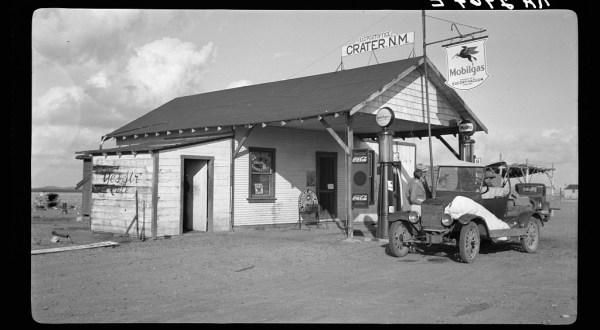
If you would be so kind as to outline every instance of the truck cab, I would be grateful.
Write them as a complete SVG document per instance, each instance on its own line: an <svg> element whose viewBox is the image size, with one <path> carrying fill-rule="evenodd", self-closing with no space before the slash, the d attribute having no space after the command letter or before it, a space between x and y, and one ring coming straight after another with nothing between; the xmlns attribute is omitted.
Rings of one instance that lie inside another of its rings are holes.
<svg viewBox="0 0 600 330"><path fill-rule="evenodd" d="M515 183L515 189L518 195L523 197L527 197L531 200L532 207L542 214L544 222L547 222L553 214L554 210L558 210L561 208L554 208L550 207L550 203L547 199L546 192L546 186L541 183Z"/></svg>

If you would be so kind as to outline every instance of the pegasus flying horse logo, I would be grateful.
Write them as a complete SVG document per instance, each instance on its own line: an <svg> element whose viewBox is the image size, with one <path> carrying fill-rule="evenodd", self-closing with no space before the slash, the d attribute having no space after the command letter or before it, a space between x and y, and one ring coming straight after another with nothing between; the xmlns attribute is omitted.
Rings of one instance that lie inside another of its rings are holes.
<svg viewBox="0 0 600 330"><path fill-rule="evenodd" d="M473 47L462 46L462 48L459 53L455 54L453 58L459 56L457 57L468 59L472 64L473 62L472 58L473 59L477 60L478 59L472 55L479 53L479 52L475 50L477 48L477 46Z"/></svg>

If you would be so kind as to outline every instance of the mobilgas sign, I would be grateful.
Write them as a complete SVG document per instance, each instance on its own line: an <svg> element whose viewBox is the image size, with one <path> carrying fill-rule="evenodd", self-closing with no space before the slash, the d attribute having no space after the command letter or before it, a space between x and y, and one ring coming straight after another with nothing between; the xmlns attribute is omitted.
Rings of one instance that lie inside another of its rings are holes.
<svg viewBox="0 0 600 330"><path fill-rule="evenodd" d="M469 120L465 120L459 123L459 133L465 135L473 135L473 134L475 131L474 123Z"/></svg>
<svg viewBox="0 0 600 330"><path fill-rule="evenodd" d="M414 41L414 32L410 32L402 34L394 34L389 31L360 38L359 41L353 44L342 47L342 57L382 49L408 44L412 44Z"/></svg>
<svg viewBox="0 0 600 330"><path fill-rule="evenodd" d="M476 87L482 84L488 77L485 53L485 42L488 38L481 38L475 40L444 46L445 51L446 49L448 71L446 85L459 90L468 90Z"/></svg>
<svg viewBox="0 0 600 330"><path fill-rule="evenodd" d="M395 117L395 115L393 111L388 107L383 107L378 110L378 111L376 115L376 122L380 127L385 128L386 128L392 125L394 121Z"/></svg>

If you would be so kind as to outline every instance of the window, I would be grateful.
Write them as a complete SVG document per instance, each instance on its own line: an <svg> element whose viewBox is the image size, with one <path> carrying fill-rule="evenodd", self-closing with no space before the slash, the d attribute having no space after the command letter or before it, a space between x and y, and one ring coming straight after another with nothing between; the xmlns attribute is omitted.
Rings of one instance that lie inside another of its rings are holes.
<svg viewBox="0 0 600 330"><path fill-rule="evenodd" d="M440 166L439 171L437 185L437 190L440 191L473 192L480 188L483 175L483 168L453 167Z"/></svg>
<svg viewBox="0 0 600 330"><path fill-rule="evenodd" d="M275 200L275 193L274 189L275 185L275 149L249 148L250 171L249 190L249 200Z"/></svg>

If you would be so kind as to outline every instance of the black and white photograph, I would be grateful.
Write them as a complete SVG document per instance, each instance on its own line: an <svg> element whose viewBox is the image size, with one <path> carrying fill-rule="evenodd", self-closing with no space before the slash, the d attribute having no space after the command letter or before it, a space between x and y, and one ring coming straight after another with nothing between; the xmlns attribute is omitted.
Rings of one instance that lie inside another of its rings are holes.
<svg viewBox="0 0 600 330"><path fill-rule="evenodd" d="M422 1L422 7L401 9L168 9L41 7L30 12L31 98L31 233L30 320L39 324L386 324L480 324L569 325L578 324L578 292L579 108L580 12L553 5L553 1Z"/></svg>

